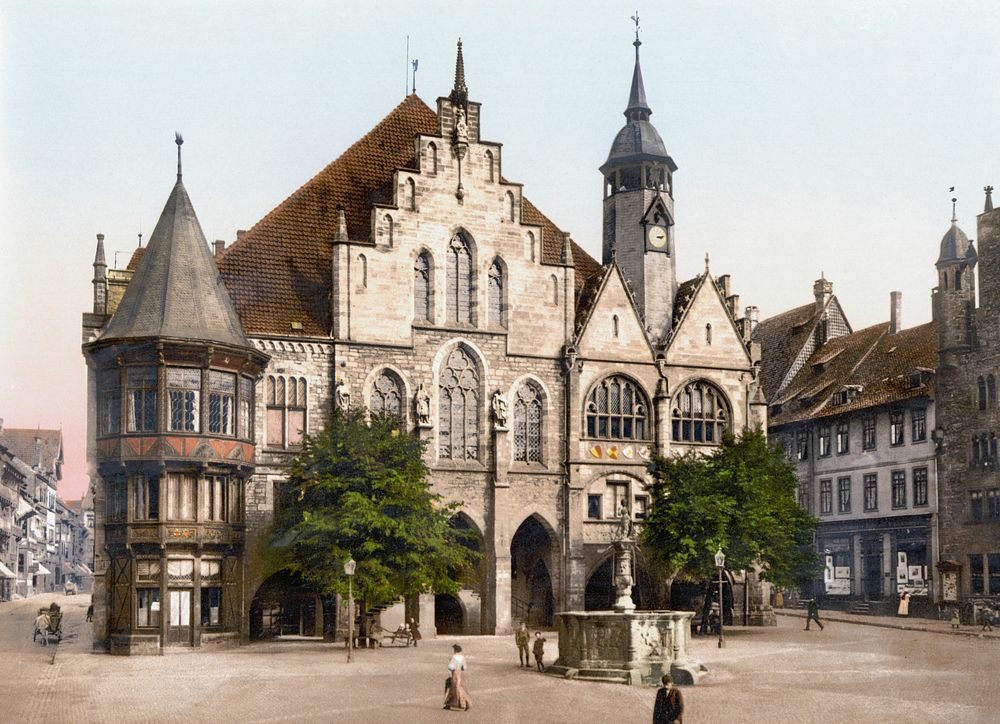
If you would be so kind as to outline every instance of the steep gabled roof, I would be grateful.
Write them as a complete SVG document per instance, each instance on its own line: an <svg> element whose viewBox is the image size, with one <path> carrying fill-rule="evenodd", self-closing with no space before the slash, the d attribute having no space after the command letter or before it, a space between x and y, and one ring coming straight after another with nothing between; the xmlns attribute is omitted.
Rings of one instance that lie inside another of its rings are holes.
<svg viewBox="0 0 1000 724"><path fill-rule="evenodd" d="M808 419L834 416L860 409L871 408L918 397L934 397L936 386L934 375L938 358L938 340L936 323L932 322L891 334L887 322L832 339L813 353L780 396L771 402L780 406L780 412L773 405L769 420L769 426L778 426ZM852 392L845 401L837 399L838 393L848 388Z"/></svg>
<svg viewBox="0 0 1000 724"><path fill-rule="evenodd" d="M765 397L769 400L773 400L786 374L820 319L822 312L817 310L814 302L787 311L758 323L753 333L752 339L760 344L762 362L760 376L761 384Z"/></svg>
<svg viewBox="0 0 1000 724"><path fill-rule="evenodd" d="M238 347L249 347L239 319L219 274L187 192L178 173L178 178L150 238L149 243L118 306L99 340L154 338L186 339L220 343Z"/></svg>
<svg viewBox="0 0 1000 724"><path fill-rule="evenodd" d="M292 323L297 324L295 334L328 337L331 328L330 299L332 292L332 242L337 229L339 204L344 206L349 240L362 243L370 239L371 213L376 204L392 204L392 182L396 169L417 169L414 141L417 135L436 136L438 132L437 114L416 95L412 93L365 135L259 221L220 256L217 264L247 333L254 334L292 334ZM526 198L522 198L522 221L542 227L541 260L548 263L560 264L563 243L562 232ZM573 248L578 288L599 265L574 242Z"/></svg>
<svg viewBox="0 0 1000 724"><path fill-rule="evenodd" d="M5 447L24 464L29 467L36 467L36 438L37 440L38 461L37 469L43 472L57 477L61 476L60 468L64 461L62 431L50 429L28 429L4 428L0 435L0 445Z"/></svg>

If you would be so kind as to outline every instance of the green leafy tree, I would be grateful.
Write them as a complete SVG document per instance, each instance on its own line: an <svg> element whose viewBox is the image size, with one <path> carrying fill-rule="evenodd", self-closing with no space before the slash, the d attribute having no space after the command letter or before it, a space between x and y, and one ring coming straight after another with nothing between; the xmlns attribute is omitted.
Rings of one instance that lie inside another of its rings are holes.
<svg viewBox="0 0 1000 724"><path fill-rule="evenodd" d="M353 557L357 564L353 584L355 595L373 606L427 591L454 592L460 587L456 578L473 563L475 555L464 543L465 532L448 525L458 504L446 505L429 488L423 456L425 443L399 430L397 418L379 416L367 421L362 411L336 412L324 430L305 438L301 452L295 457L264 555L270 573L282 570L297 575L323 593L347 595L348 585L343 563Z"/></svg>
<svg viewBox="0 0 1000 724"><path fill-rule="evenodd" d="M812 543L817 520L802 509L795 500L797 483L794 470L779 446L769 446L761 430L745 431L738 437L726 436L721 446L705 457L694 453L670 458L656 457L649 467L655 479L651 489L652 507L641 534L647 554L665 575L668 587L675 578L709 578L715 571L714 555L720 544L725 553L727 569L742 569L760 565L765 578L780 586L800 585L812 579L819 564Z"/></svg>

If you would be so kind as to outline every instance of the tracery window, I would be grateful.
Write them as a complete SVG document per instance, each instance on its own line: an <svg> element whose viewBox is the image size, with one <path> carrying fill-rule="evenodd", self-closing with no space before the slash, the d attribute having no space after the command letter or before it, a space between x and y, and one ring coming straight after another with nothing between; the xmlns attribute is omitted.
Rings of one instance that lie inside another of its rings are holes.
<svg viewBox="0 0 1000 724"><path fill-rule="evenodd" d="M415 321L427 322L431 321L432 300L432 267L430 255L424 251L416 258L414 266L414 315Z"/></svg>
<svg viewBox="0 0 1000 724"><path fill-rule="evenodd" d="M521 462L541 462L542 436L542 410L541 391L536 383L528 381L521 385L516 394L513 408L514 460Z"/></svg>
<svg viewBox="0 0 1000 724"><path fill-rule="evenodd" d="M383 369L376 378L370 394L368 408L373 415L383 415L401 418L402 414L403 384L399 377L391 370Z"/></svg>
<svg viewBox="0 0 1000 724"><path fill-rule="evenodd" d="M476 363L463 347L458 347L448 355L440 375L439 424L439 457L454 460L479 460L480 379Z"/></svg>
<svg viewBox="0 0 1000 724"><path fill-rule="evenodd" d="M594 438L632 440L648 440L647 432L648 403L642 390L632 380L619 376L612 376L603 380L590 392L586 405L587 436Z"/></svg>
<svg viewBox="0 0 1000 724"><path fill-rule="evenodd" d="M721 443L723 433L730 428L731 417L728 402L723 394L713 385L705 381L695 381L685 386L675 397L672 409L672 438L677 441L716 444Z"/></svg>
<svg viewBox="0 0 1000 724"><path fill-rule="evenodd" d="M504 296L504 271L501 261L498 259L493 262L488 271L489 283L489 303L488 312L490 324L499 327L506 327L507 322L506 307Z"/></svg>
<svg viewBox="0 0 1000 724"><path fill-rule="evenodd" d="M448 248L447 279L447 290L448 321L463 324L473 324L472 308L473 292L473 280L470 245L466 238L460 234L456 234L452 239Z"/></svg>

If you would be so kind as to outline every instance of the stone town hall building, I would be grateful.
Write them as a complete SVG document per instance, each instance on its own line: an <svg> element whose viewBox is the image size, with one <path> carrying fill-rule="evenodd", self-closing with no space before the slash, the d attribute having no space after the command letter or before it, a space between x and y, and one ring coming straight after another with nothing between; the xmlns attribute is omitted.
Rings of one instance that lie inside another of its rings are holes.
<svg viewBox="0 0 1000 724"><path fill-rule="evenodd" d="M677 168L650 118L640 67L638 39L625 124L600 169L604 212L602 261L598 263L529 201L521 185L504 177L502 145L481 135L485 115L467 91L460 43L453 90L431 108L413 93L336 159L227 247L217 241L213 259L180 175L146 249L124 270L107 270L99 236L93 312L83 316L90 385L90 455L98 518L95 641L122 653L288 630L311 632L317 612L301 600L276 609L275 582L263 580L255 553L255 539L272 514L289 461L305 435L321 429L335 405L395 413L408 431L426 440L431 486L446 499L462 503L457 523L478 532L484 557L481 576L456 597L427 595L407 604L425 631L506 632L521 617L544 624L554 611L610 606L608 541L621 505L640 523L649 507L646 467L649 457L718 444L724 431L766 425L766 410L749 341L752 314L740 315L726 276L676 279L676 256L695 253L675 237L674 181ZM640 606L654 606L652 585L640 570Z"/></svg>

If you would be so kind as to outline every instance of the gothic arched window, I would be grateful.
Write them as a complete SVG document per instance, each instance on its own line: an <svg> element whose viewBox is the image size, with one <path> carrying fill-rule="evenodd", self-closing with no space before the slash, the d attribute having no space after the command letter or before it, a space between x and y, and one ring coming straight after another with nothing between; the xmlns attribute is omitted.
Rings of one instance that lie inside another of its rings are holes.
<svg viewBox="0 0 1000 724"><path fill-rule="evenodd" d="M515 220L515 200L514 196L512 192L508 191L506 194L506 207L507 217L509 221L514 222Z"/></svg>
<svg viewBox="0 0 1000 724"><path fill-rule="evenodd" d="M715 444L721 443L723 433L730 428L731 416L728 402L722 392L713 385L705 381L696 381L685 386L674 399L672 409L672 439L676 441Z"/></svg>
<svg viewBox="0 0 1000 724"><path fill-rule="evenodd" d="M472 304L474 295L471 252L468 240L461 234L456 234L452 239L448 248L447 273L447 291L448 321L463 324L473 324Z"/></svg>
<svg viewBox="0 0 1000 724"><path fill-rule="evenodd" d="M464 348L458 347L448 355L440 374L439 399L439 426L438 431L439 457L454 460L479 460L480 381L478 368L474 360Z"/></svg>
<svg viewBox="0 0 1000 724"><path fill-rule="evenodd" d="M987 406L987 397L986 384L984 378L980 376L977 383L978 391L978 410L985 410Z"/></svg>
<svg viewBox="0 0 1000 724"><path fill-rule="evenodd" d="M407 179L405 183L406 193L405 197L407 205L412 212L417 210L416 200L415 182L411 179Z"/></svg>
<svg viewBox="0 0 1000 724"><path fill-rule="evenodd" d="M996 381L993 374L989 374L986 379L987 387L988 406L995 406L997 399Z"/></svg>
<svg viewBox="0 0 1000 724"><path fill-rule="evenodd" d="M489 182L494 182L495 178L494 171L494 154L488 149L485 153L485 157L487 168L487 176Z"/></svg>
<svg viewBox="0 0 1000 724"><path fill-rule="evenodd" d="M372 414L389 416L402 417L403 383L397 374L388 369L382 369L376 377L370 393L368 407Z"/></svg>
<svg viewBox="0 0 1000 724"><path fill-rule="evenodd" d="M619 376L612 376L601 381L589 394L586 405L587 437L620 440L648 440L648 427L647 422L649 406L644 393L638 385L629 379Z"/></svg>
<svg viewBox="0 0 1000 724"><path fill-rule="evenodd" d="M414 266L414 321L427 322L431 321L432 303L432 268L431 257L427 252L423 252L416 258Z"/></svg>
<svg viewBox="0 0 1000 724"><path fill-rule="evenodd" d="M431 175L437 174L438 170L438 154L436 145L432 142L428 143L429 171Z"/></svg>
<svg viewBox="0 0 1000 724"><path fill-rule="evenodd" d="M514 460L521 462L541 462L542 438L542 399L541 390L535 382L527 381L520 386L515 397L513 409L513 424Z"/></svg>
<svg viewBox="0 0 1000 724"><path fill-rule="evenodd" d="M384 215L383 224L383 240L385 244L391 248L394 246L394 222L391 215Z"/></svg>
<svg viewBox="0 0 1000 724"><path fill-rule="evenodd" d="M488 272L489 281L488 314L489 324L500 327L506 327L507 321L505 298L505 278L503 264L498 257L491 265Z"/></svg>

